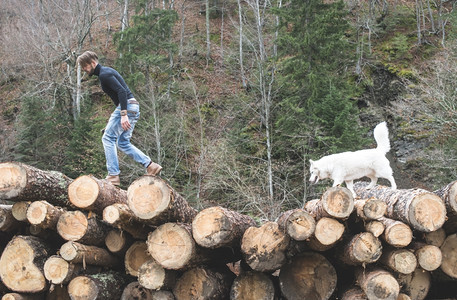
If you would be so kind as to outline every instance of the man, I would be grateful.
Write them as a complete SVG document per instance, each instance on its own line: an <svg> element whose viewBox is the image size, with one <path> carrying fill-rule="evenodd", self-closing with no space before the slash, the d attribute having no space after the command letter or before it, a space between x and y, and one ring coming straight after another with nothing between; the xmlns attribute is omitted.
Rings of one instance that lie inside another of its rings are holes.
<svg viewBox="0 0 457 300"><path fill-rule="evenodd" d="M156 175L163 169L160 165L154 162L146 155L141 151L130 143L130 139L132 135L134 127L140 115L139 108L139 102L134 98L132 93L119 73L115 70L111 68L103 66L98 63L98 58L97 54L91 51L86 51L77 58L77 64L79 64L84 72L91 76L94 75L98 76L102 89L112 100L116 108L111 115L103 134L102 141L104 148L108 175L105 179L114 185L120 185L120 173L117 152L117 148L145 167L147 175Z"/></svg>

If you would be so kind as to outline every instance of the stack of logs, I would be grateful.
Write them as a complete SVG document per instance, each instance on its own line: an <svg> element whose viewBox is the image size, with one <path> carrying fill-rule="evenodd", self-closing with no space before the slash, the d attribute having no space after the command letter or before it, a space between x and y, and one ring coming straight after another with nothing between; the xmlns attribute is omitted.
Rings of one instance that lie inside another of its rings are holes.
<svg viewBox="0 0 457 300"><path fill-rule="evenodd" d="M277 220L258 224L249 216L218 206L197 211L159 176L144 176L137 179L125 191L90 175L84 175L73 180L58 172L41 170L16 162L0 163L0 240L0 293L3 299L110 299L309 299L429 299L454 298L456 294L457 260L457 180L437 191L431 192L421 189L391 189L380 185L368 190L365 181L355 184L356 200L345 187L331 187L320 198L307 202L304 207L283 212Z"/></svg>

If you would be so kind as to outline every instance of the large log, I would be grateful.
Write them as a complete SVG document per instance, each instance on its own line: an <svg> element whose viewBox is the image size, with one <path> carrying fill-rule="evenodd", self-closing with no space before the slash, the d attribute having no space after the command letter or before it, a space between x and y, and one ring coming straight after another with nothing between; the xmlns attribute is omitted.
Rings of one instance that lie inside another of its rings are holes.
<svg viewBox="0 0 457 300"><path fill-rule="evenodd" d="M178 271L165 269L160 265L152 259L142 264L138 270L138 281L140 285L148 289L153 290L171 290L174 286L178 277Z"/></svg>
<svg viewBox="0 0 457 300"><path fill-rule="evenodd" d="M192 236L191 225L189 224L165 223L149 234L147 242L147 248L152 257L164 268L175 270L184 270L206 263L213 263L223 264L239 260L239 253L230 248L225 247L213 249L203 248L196 243Z"/></svg>
<svg viewBox="0 0 457 300"><path fill-rule="evenodd" d="M304 209L308 212L317 220L323 217L331 217L339 219L344 219L350 216L354 208L354 200L351 192L347 188L341 187L331 187L324 192L320 199L317 199L306 202Z"/></svg>
<svg viewBox="0 0 457 300"><path fill-rule="evenodd" d="M154 291L147 289L143 287L136 281L130 283L125 287L120 300L174 300L175 298L171 292L167 291Z"/></svg>
<svg viewBox="0 0 457 300"><path fill-rule="evenodd" d="M68 194L69 200L74 206L87 211L92 211L100 215L102 214L104 208L115 203L127 203L127 192L111 184L106 180L101 180L91 175L84 175L75 179L68 187Z"/></svg>
<svg viewBox="0 0 457 300"><path fill-rule="evenodd" d="M395 277L389 272L385 270L381 269L376 269L368 270L364 268L358 270L356 275L358 284L364 292L369 300L396 300L399 294L400 287Z"/></svg>
<svg viewBox="0 0 457 300"><path fill-rule="evenodd" d="M58 255L51 255L46 261L44 265L44 274L47 280L52 284L56 285L67 284L74 278L82 274L91 274L96 273L101 271L101 267L89 266L91 265L84 266L78 263L77 264L71 263L66 260Z"/></svg>
<svg viewBox="0 0 457 300"><path fill-rule="evenodd" d="M443 272L452 278L457 279L457 267L456 269L457 263L457 233L448 236L440 248L442 253L442 262L440 267Z"/></svg>
<svg viewBox="0 0 457 300"><path fill-rule="evenodd" d="M316 226L314 233L310 239L309 238L308 246L312 249L316 251L325 251L333 247L342 237L345 230L345 226L337 220L333 218L323 217L317 221Z"/></svg>
<svg viewBox="0 0 457 300"><path fill-rule="evenodd" d="M422 300L426 299L430 289L431 285L431 277L430 272L424 270L419 268L418 267L415 271L409 274L398 274L397 279L398 283L402 286L402 291L406 294L413 300Z"/></svg>
<svg viewBox="0 0 457 300"><path fill-rule="evenodd" d="M275 299L276 291L275 286L272 280L269 276L264 273L255 271L249 271L243 273L236 277L231 287L230 294L230 300L266 300Z"/></svg>
<svg viewBox="0 0 457 300"><path fill-rule="evenodd" d="M72 279L68 285L68 292L72 300L107 300L120 299L124 288L129 282L126 277L114 272L108 272L104 273L100 273L91 275L82 275Z"/></svg>
<svg viewBox="0 0 457 300"><path fill-rule="evenodd" d="M279 216L277 221L279 228L293 239L297 241L303 241L308 239L314 233L316 225L316 221L306 210L302 209L292 209L294 210L289 210L283 213Z"/></svg>
<svg viewBox="0 0 457 300"><path fill-rule="evenodd" d="M121 265L120 259L113 255L109 253L106 249L93 246L85 245L75 242L70 241L63 244L60 249L60 256L65 259L65 260L74 264L83 264L83 266L90 265L107 267L111 268L116 269Z"/></svg>
<svg viewBox="0 0 457 300"><path fill-rule="evenodd" d="M250 217L228 209L218 206L207 208L199 212L192 221L192 234L197 244L203 247L208 248L232 247L239 248L240 246L240 241L247 228L256 225L255 221Z"/></svg>
<svg viewBox="0 0 457 300"><path fill-rule="evenodd" d="M168 222L175 222L190 223L198 212L188 204L186 200L168 185L165 181L158 177L152 176L143 176L134 181L129 187L127 191L128 205L135 215L149 224L156 226Z"/></svg>
<svg viewBox="0 0 457 300"><path fill-rule="evenodd" d="M88 215L80 211L67 211L60 215L57 225L57 231L62 238L68 241L76 241L83 244L99 246L104 245L105 237L109 229L109 226L99 221L96 216L89 213Z"/></svg>
<svg viewBox="0 0 457 300"><path fill-rule="evenodd" d="M107 223L114 227L116 227L131 234L134 238L139 240L143 240L147 239L147 234L153 229L146 225L136 216L134 214L128 206L127 204L120 203L116 203L106 207L103 211L103 220Z"/></svg>
<svg viewBox="0 0 457 300"><path fill-rule="evenodd" d="M376 262L381 256L382 252L382 246L381 241L370 232L363 232L358 234L357 234L348 241L342 246L342 250L339 252L339 256L340 260L349 265L357 265L368 264Z"/></svg>
<svg viewBox="0 0 457 300"><path fill-rule="evenodd" d="M329 299L335 290L337 281L337 275L334 266L321 254L313 252L306 252L296 256L287 264L282 267L279 276L280 286L282 294L286 299L296 299L319 300Z"/></svg>
<svg viewBox="0 0 457 300"><path fill-rule="evenodd" d="M418 231L427 232L435 231L443 226L446 218L446 209L445 205L440 197L433 193L422 189L401 189L393 190L389 187L379 185L367 190L368 183L364 182L358 182L354 184L354 189L360 198L367 198L374 197L383 200L387 205L386 217L404 222Z"/></svg>
<svg viewBox="0 0 457 300"><path fill-rule="evenodd" d="M58 207L51 204L46 201L35 201L29 205L26 213L26 217L29 223L33 225L39 226L45 229L47 228L55 230L60 216L66 211L62 208Z"/></svg>
<svg viewBox="0 0 457 300"><path fill-rule="evenodd" d="M139 274L139 268L146 262L152 259L152 257L149 253L147 248L147 244L143 241L136 241L130 246L125 255L124 260L124 264L127 275L128 274L137 278Z"/></svg>
<svg viewBox="0 0 457 300"><path fill-rule="evenodd" d="M410 227L406 224L400 221L398 221L383 217L378 220L385 226L384 233L380 236L390 245L398 248L405 247L411 242L413 237L413 233Z"/></svg>
<svg viewBox="0 0 457 300"><path fill-rule="evenodd" d="M68 186L73 180L59 172L53 171L44 171L28 165L16 162L0 163L0 199L12 201L26 201L45 200L52 204L64 207L69 205L67 190Z"/></svg>
<svg viewBox="0 0 457 300"><path fill-rule="evenodd" d="M47 286L46 280L43 271L44 264L51 250L47 244L38 238L30 236L23 236L19 235L14 237L7 245L0 258L0 277L2 282L11 290L16 292L35 293L41 292L46 290Z"/></svg>
<svg viewBox="0 0 457 300"><path fill-rule="evenodd" d="M173 293L178 300L183 299L229 299L230 288L235 277L235 275L227 269L223 268L216 269L212 268L196 267L185 272L177 281L173 289Z"/></svg>
<svg viewBox="0 0 457 300"><path fill-rule="evenodd" d="M262 272L268 272L278 270L286 261L286 257L285 253L291 239L281 231L277 223L273 222L267 222L258 228L256 227L251 227L246 230L242 238L241 245L241 249L245 262L254 270Z"/></svg>

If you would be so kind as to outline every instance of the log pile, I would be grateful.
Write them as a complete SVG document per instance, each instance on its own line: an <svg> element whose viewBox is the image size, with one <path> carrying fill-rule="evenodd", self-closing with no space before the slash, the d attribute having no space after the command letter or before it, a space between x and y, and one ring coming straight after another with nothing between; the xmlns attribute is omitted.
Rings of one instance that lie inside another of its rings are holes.
<svg viewBox="0 0 457 300"><path fill-rule="evenodd" d="M164 180L156 176L143 176L134 181L125 191L89 174L73 180L60 173L40 170L17 162L0 163L0 299L199 299L410 299L454 299L457 291L457 180L434 192L418 189L400 189L395 191L380 185L368 190L366 182L355 183L356 200L345 187L331 187L320 198L307 202L303 207L283 212L276 221L257 222L249 216L218 206L197 211Z"/></svg>

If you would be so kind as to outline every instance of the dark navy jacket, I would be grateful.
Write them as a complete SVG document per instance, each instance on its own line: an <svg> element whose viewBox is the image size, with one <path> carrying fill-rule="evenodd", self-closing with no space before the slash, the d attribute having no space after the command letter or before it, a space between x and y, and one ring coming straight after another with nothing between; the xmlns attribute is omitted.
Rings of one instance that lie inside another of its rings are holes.
<svg viewBox="0 0 457 300"><path fill-rule="evenodd" d="M117 107L120 103L121 110L127 110L127 100L133 98L133 94L128 87L121 75L115 70L109 67L105 67L97 64L93 74L98 76L101 86L102 90L107 93Z"/></svg>

